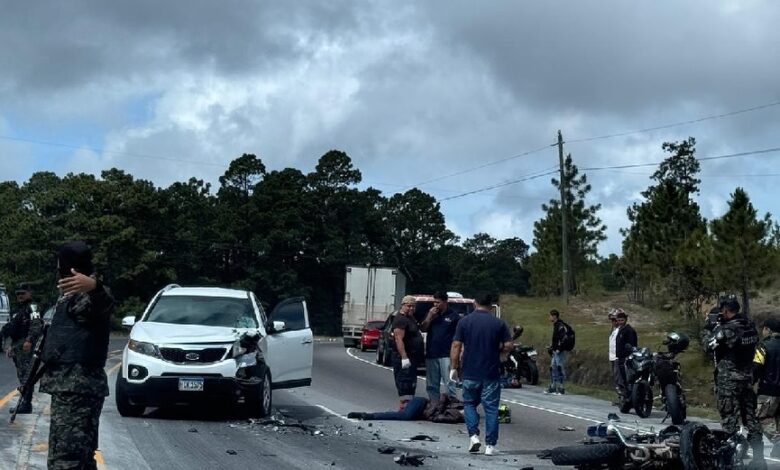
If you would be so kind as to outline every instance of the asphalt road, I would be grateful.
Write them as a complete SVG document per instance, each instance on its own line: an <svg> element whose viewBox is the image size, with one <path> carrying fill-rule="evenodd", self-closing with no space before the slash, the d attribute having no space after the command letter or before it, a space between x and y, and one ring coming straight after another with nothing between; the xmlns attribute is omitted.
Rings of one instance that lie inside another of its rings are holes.
<svg viewBox="0 0 780 470"><path fill-rule="evenodd" d="M226 410L215 407L207 409L184 408L148 410L142 418L123 418L118 415L112 396L108 398L101 418L99 467L106 469L242 469L250 468L297 469L328 468L351 469L397 469L392 456L378 453L377 447L392 446L399 452L428 455L423 468L552 468L550 461L535 458L540 450L581 441L587 424L605 420L607 414L616 410L604 401L574 395L544 396L541 387L526 386L522 389L503 390L502 397L512 410L512 424L501 424L498 456L470 455L466 452L467 437L464 424L450 425L424 422L356 421L344 417L350 411L377 411L391 409L397 406L391 371L374 363L374 354L343 348L340 342L316 344L313 385L307 388L274 391L274 423L251 422L238 416L225 417ZM48 421L48 395L35 396L35 414L18 417L16 425L10 426L0 420L0 469L44 469L47 449ZM2 359L0 365L0 412L4 413L16 400L10 393L16 381L10 360ZM112 339L107 369L112 390L124 340ZM622 425L628 428L658 426L663 416L658 412L643 421L632 415L623 415ZM418 434L432 436L436 442L403 440ZM424 395L425 381L418 382L418 395Z"/></svg>

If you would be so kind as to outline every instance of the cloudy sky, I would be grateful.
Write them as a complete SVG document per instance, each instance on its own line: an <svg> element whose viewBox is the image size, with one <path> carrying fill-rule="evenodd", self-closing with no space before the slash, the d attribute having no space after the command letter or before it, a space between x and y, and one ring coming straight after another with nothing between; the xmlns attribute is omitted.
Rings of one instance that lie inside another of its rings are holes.
<svg viewBox="0 0 780 470"><path fill-rule="evenodd" d="M36 171L97 173L115 166L163 187L193 176L216 182L231 160L244 153L258 154L270 170L293 166L307 173L328 149L345 150L365 176L363 186L374 186L389 195L416 186L440 199L449 227L462 237L484 231L501 238L518 235L529 243L542 203L556 194L547 177L501 185L557 166L556 133L559 128L578 167L587 168L657 162L664 158L661 143L695 136L699 158L780 147L780 28L780 5L771 0L535 1L398 1L225 1L201 0L112 2L96 1L7 2L0 17L0 180L25 181ZM780 151L703 162L700 204L707 219L721 215L735 186L745 187L759 211L779 214ZM626 207L648 186L653 167L587 171L594 188L589 200L603 204L600 216L608 226L609 239L601 247L602 254L619 252ZM452 196L495 185L500 187L461 197Z"/></svg>

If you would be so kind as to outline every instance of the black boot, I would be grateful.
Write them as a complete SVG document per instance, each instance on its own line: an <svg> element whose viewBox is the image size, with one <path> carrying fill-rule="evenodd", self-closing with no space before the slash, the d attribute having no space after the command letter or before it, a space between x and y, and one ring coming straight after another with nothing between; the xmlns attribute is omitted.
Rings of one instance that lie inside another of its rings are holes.
<svg viewBox="0 0 780 470"><path fill-rule="evenodd" d="M22 403L18 403L16 407L13 407L9 409L9 413L12 414L16 412L16 414L31 414L32 412L32 407L30 402L25 401ZM17 410L18 407L18 411L15 410Z"/></svg>
<svg viewBox="0 0 780 470"><path fill-rule="evenodd" d="M347 414L347 418L354 419L361 419L359 420L365 419L365 417L366 413L362 412L350 412Z"/></svg>

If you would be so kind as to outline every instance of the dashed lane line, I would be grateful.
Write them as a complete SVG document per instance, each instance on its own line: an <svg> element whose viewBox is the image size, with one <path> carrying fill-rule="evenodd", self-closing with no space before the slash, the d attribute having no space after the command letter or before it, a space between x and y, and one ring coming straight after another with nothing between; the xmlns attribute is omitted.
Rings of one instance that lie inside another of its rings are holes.
<svg viewBox="0 0 780 470"><path fill-rule="evenodd" d="M323 405L317 404L316 406L326 412L332 415L353 423L359 423L359 420L346 417Z"/></svg>

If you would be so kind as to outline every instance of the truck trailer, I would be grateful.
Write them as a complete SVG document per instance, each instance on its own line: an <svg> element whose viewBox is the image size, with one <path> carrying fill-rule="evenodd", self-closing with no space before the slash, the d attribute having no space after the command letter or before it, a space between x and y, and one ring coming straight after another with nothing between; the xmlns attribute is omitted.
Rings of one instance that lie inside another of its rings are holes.
<svg viewBox="0 0 780 470"><path fill-rule="evenodd" d="M358 346L361 337L363 326L370 320L385 320L389 314L398 309L405 293L406 283L406 278L397 268L373 266L346 266L345 275L345 291L342 312L342 328L344 347Z"/></svg>

